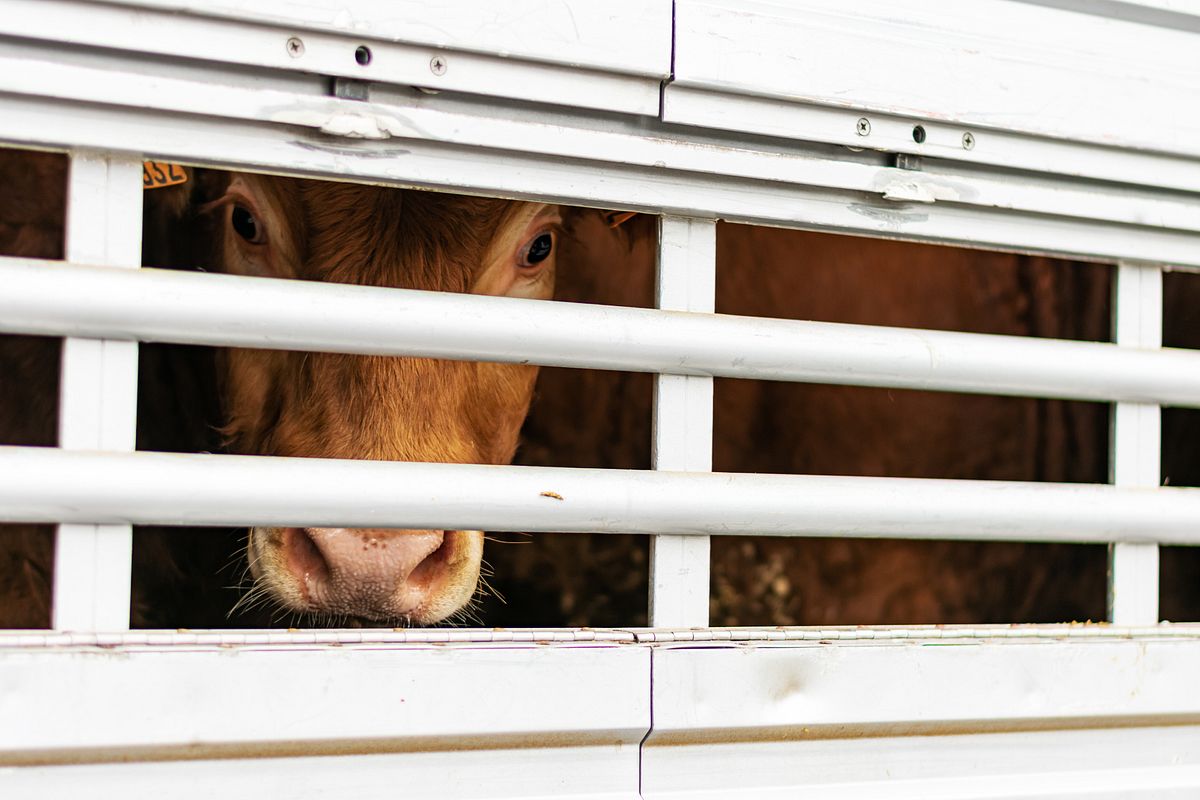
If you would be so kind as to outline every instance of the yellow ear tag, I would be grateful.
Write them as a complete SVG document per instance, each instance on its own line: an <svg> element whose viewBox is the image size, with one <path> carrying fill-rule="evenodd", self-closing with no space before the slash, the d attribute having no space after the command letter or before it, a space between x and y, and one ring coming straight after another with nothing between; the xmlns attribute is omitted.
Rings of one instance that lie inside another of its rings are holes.
<svg viewBox="0 0 1200 800"><path fill-rule="evenodd" d="M184 183L188 180L186 172L181 165L168 163L147 161L143 163L143 189L147 190L167 187Z"/></svg>

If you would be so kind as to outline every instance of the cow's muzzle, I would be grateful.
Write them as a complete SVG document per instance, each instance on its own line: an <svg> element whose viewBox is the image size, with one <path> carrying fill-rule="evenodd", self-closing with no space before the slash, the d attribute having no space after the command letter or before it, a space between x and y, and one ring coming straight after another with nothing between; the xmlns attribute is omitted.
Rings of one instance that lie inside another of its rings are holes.
<svg viewBox="0 0 1200 800"><path fill-rule="evenodd" d="M251 531L250 555L256 576L288 610L314 614L353 617L377 622L423 625L441 621L465 605L474 593L478 579L482 550L482 532L470 531L322 528L271 528Z"/></svg>

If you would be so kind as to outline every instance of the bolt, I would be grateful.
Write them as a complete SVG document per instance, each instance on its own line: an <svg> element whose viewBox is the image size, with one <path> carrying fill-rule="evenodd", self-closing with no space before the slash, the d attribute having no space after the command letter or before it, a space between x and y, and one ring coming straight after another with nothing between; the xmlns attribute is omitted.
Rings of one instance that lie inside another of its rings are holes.
<svg viewBox="0 0 1200 800"><path fill-rule="evenodd" d="M430 61L430 66L431 72L435 75L440 76L445 74L447 70L447 63L446 59L439 55L435 55Z"/></svg>
<svg viewBox="0 0 1200 800"><path fill-rule="evenodd" d="M866 136L870 134L871 130L871 124L867 118L861 118L857 120L856 129L858 136Z"/></svg>
<svg viewBox="0 0 1200 800"><path fill-rule="evenodd" d="M305 51L305 46L301 39L297 37L290 37L286 43L286 47L287 51L292 58L297 58L303 55Z"/></svg>
<svg viewBox="0 0 1200 800"><path fill-rule="evenodd" d="M962 147L966 150L972 150L975 145L975 139L972 133L967 132L962 135Z"/></svg>

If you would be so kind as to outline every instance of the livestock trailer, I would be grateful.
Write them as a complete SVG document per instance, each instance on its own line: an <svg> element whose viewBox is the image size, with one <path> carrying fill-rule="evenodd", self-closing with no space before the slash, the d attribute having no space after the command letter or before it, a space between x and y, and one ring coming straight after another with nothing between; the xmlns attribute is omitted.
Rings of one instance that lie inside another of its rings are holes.
<svg viewBox="0 0 1200 800"><path fill-rule="evenodd" d="M64 262L0 259L0 332L64 337L58 448L0 446L0 521L57 523L52 629L0 632L0 793L5 797L784 797L1200 797L1200 627L1159 621L1159 545L1200 545L1200 490L1160 485L1160 406L1200 408L1200 354L1161 346L1163 272L1200 269L1200 5L1193 0L973 0L958 4L897 0L471 0L467 1L0 0L0 142L70 155ZM653 373L655 377L652 471L404 464L135 451L133 439L138 341L475 360ZM272 279L140 270L144 161L528 199L659 215L657 310L375 289L358 292ZM133 525L339 524L571 533L635 532L651 539L650 628L130 630L130 557ZM1112 404L1110 485L711 472L713 377L1070 399ZM1114 340L1107 343L714 315L717 220L1061 256L1112 265ZM866 627L709 627L709 537L747 535L1108 543L1110 620L1093 624Z"/></svg>

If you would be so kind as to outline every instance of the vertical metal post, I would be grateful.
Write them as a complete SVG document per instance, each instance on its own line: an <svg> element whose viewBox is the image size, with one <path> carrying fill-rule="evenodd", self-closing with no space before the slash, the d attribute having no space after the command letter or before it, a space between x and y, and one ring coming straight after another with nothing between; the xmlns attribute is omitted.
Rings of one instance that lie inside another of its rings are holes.
<svg viewBox="0 0 1200 800"><path fill-rule="evenodd" d="M137 342L66 338L63 345L59 429L60 447L73 449L131 450L135 447L137 368ZM69 261L136 268L141 264L142 192L141 161L124 156L72 153L68 187L66 256ZM58 528L54 569L53 628L69 630L121 630L129 628L132 534L129 524L61 524Z"/></svg>
<svg viewBox="0 0 1200 800"><path fill-rule="evenodd" d="M1159 405L1139 403L1117 403L1113 405L1110 463L1110 482L1122 487L1157 487L1160 482L1161 423ZM1157 544L1114 543L1109 545L1108 616L1112 623L1124 625L1149 625L1158 623L1159 593L1159 552ZM1117 345L1144 348L1160 348L1162 336L1162 271L1158 265L1121 264L1117 266L1113 298L1114 334Z"/></svg>
<svg viewBox="0 0 1200 800"><path fill-rule="evenodd" d="M713 378L700 376L658 375L655 384L653 420L653 468L659 470L686 471L712 471ZM658 535L651 539L649 617L652 627L699 627L708 626L710 541L708 536ZM657 307L661 309L712 313L715 305L716 221L664 216L660 217L657 280Z"/></svg>

